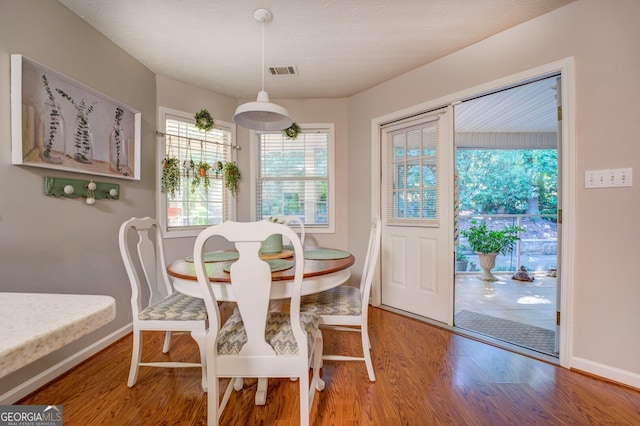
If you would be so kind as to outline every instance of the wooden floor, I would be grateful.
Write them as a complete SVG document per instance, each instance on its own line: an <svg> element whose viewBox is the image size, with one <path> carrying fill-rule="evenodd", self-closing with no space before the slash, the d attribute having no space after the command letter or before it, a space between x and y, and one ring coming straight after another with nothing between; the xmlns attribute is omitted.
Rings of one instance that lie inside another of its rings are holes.
<svg viewBox="0 0 640 426"><path fill-rule="evenodd" d="M511 424L560 425L640 425L640 392L503 350L397 314L374 308L370 311L370 325L377 382L369 383L364 364L359 362L326 362L322 372L327 388L317 394L312 413L312 425L503 425ZM23 400L21 404L45 405L62 404L65 425L191 425L206 424L206 396L200 388L200 371L196 369L141 368L137 384L131 389L126 386L132 339L129 335L53 382ZM259 408L253 404L256 381L248 379L244 391L233 393L221 420L222 425L294 425L298 423L298 383L285 379L270 379L267 404ZM175 336L171 355L161 355L162 334L148 332L142 359L198 360L197 346L188 335ZM336 348L358 352L357 334L326 331L324 335L326 353Z"/></svg>

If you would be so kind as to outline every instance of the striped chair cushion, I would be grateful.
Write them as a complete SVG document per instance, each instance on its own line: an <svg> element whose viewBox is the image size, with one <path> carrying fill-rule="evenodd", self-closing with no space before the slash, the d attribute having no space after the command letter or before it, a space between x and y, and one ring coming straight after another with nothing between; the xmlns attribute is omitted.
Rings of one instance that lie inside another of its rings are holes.
<svg viewBox="0 0 640 426"><path fill-rule="evenodd" d="M265 334L265 339L269 345L273 348L277 355L291 355L299 353L292 329L289 314L282 312L269 312L267 318L267 322ZM237 309L232 316L227 320L220 330L217 345L218 355L237 355L247 341L247 338L242 319ZM314 337L318 329L319 320L317 315L310 313L301 313L300 318L301 323L307 334L308 353L311 353L314 341Z"/></svg>
<svg viewBox="0 0 640 426"><path fill-rule="evenodd" d="M347 285L343 285L326 291L301 297L301 311L306 312L312 312L321 315L351 315L356 316L362 314L361 297L359 288Z"/></svg>
<svg viewBox="0 0 640 426"><path fill-rule="evenodd" d="M203 320L207 320L207 311L203 299L192 297L176 292L163 299L163 300L142 310L138 315L138 320L167 320L180 321Z"/></svg>

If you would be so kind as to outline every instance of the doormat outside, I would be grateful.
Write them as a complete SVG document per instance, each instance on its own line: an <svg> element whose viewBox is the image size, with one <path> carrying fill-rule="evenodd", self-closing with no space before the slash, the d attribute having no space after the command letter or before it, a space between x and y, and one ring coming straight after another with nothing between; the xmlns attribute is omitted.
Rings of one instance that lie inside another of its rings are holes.
<svg viewBox="0 0 640 426"><path fill-rule="evenodd" d="M486 335L501 340L553 356L558 356L554 353L555 345L555 332L550 330L513 321L494 317L470 311L464 310L455 315L455 326Z"/></svg>

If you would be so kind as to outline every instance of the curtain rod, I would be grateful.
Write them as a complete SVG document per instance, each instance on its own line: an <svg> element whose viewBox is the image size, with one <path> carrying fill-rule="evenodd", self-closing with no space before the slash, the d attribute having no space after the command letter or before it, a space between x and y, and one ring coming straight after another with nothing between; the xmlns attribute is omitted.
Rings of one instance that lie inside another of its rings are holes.
<svg viewBox="0 0 640 426"><path fill-rule="evenodd" d="M173 137L185 139L190 142L194 141L197 142L203 142L210 143L218 145L226 146L230 146L233 149L238 150L242 150L240 149L242 148L237 145L227 144L219 142L201 139L186 137L187 136L182 136L164 133L164 132L157 131L155 132L156 136L167 137Z"/></svg>

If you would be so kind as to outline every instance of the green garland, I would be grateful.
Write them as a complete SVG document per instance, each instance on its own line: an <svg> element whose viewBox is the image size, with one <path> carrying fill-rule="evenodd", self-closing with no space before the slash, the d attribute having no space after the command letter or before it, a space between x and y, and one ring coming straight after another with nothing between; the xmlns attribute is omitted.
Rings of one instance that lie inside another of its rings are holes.
<svg viewBox="0 0 640 426"><path fill-rule="evenodd" d="M195 120L195 124L197 128L205 132L210 130L215 126L214 120L208 111L208 110L203 108L198 112L194 115Z"/></svg>

